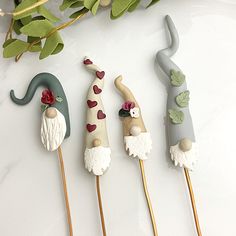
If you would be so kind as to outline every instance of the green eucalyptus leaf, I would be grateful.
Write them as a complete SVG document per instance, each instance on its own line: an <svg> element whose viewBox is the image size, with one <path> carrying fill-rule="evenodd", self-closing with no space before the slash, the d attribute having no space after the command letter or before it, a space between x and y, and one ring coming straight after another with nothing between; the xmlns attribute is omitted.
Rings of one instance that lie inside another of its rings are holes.
<svg viewBox="0 0 236 236"><path fill-rule="evenodd" d="M69 7L71 8L77 8L85 6L84 5L83 1L79 1L75 3L74 3Z"/></svg>
<svg viewBox="0 0 236 236"><path fill-rule="evenodd" d="M183 107L187 107L189 103L190 98L189 97L190 92L187 90L181 93L177 96L176 97L176 101L177 105L183 108Z"/></svg>
<svg viewBox="0 0 236 236"><path fill-rule="evenodd" d="M84 14L89 11L88 9L84 8L80 10L75 12L71 15L70 14L70 18L74 19L75 18L76 18L82 14Z"/></svg>
<svg viewBox="0 0 236 236"><path fill-rule="evenodd" d="M114 20L120 17L124 14L126 10L124 10L124 11L119 14L120 15L114 16L113 17L112 12L110 12L110 19Z"/></svg>
<svg viewBox="0 0 236 236"><path fill-rule="evenodd" d="M25 25L29 24L32 20L32 16L30 15L28 16L27 16L23 18L20 19L21 23L24 25Z"/></svg>
<svg viewBox="0 0 236 236"><path fill-rule="evenodd" d="M4 42L3 47L3 48L7 47L7 46L17 40L15 39L8 39L8 40Z"/></svg>
<svg viewBox="0 0 236 236"><path fill-rule="evenodd" d="M29 36L36 37L43 37L45 36L54 28L52 24L46 19L44 20L35 20L31 22L23 27L22 27L20 31L24 34Z"/></svg>
<svg viewBox="0 0 236 236"><path fill-rule="evenodd" d="M158 0L152 0L147 7L147 8L157 3L158 2L160 1Z"/></svg>
<svg viewBox="0 0 236 236"><path fill-rule="evenodd" d="M20 1L22 2L15 8L14 13L21 11L31 6L37 2L37 0L22 0L24 1ZM35 9L32 9L19 15L15 16L13 16L13 19L17 20L28 16L37 11L37 8L33 8Z"/></svg>
<svg viewBox="0 0 236 236"><path fill-rule="evenodd" d="M83 2L79 0L64 0L62 4L61 4L59 8L60 8L61 11L67 10L66 9L71 7L72 5L78 3L82 5L80 6L83 6Z"/></svg>
<svg viewBox="0 0 236 236"><path fill-rule="evenodd" d="M42 45L41 40L39 43L35 44L29 48L29 51L32 52L38 52L42 50ZM28 44L29 43L33 43L32 42L40 40L40 38L38 37L30 37L30 35L27 39Z"/></svg>
<svg viewBox="0 0 236 236"><path fill-rule="evenodd" d="M182 111L175 109L169 109L168 111L170 119L171 119L172 123L177 124L181 124L183 122L184 118L184 113Z"/></svg>
<svg viewBox="0 0 236 236"><path fill-rule="evenodd" d="M19 20L14 20L13 27L14 32L18 35L22 34L21 33L20 30L23 26L22 22Z"/></svg>
<svg viewBox="0 0 236 236"><path fill-rule="evenodd" d="M122 15L122 14L131 6L129 5L133 3L133 0L114 0L112 4L112 6L111 15L115 18Z"/></svg>
<svg viewBox="0 0 236 236"><path fill-rule="evenodd" d="M6 58L14 57L22 53L27 51L28 49L29 43L16 39L18 40L15 40L6 44L3 51L3 57Z"/></svg>
<svg viewBox="0 0 236 236"><path fill-rule="evenodd" d="M132 12L136 9L139 4L141 0L136 0L135 2L134 0L134 4L133 2L128 9L128 12Z"/></svg>
<svg viewBox="0 0 236 236"><path fill-rule="evenodd" d="M100 0L97 0L97 1L93 6L91 10L92 14L95 15L96 15L100 2Z"/></svg>
<svg viewBox="0 0 236 236"><path fill-rule="evenodd" d="M84 7L85 7L90 10L92 10L93 7L97 1L98 0L84 0Z"/></svg>
<svg viewBox="0 0 236 236"><path fill-rule="evenodd" d="M38 13L45 17L46 19L50 20L50 21L55 23L56 22L57 22L61 20L55 16L46 8L42 5L38 7Z"/></svg>
<svg viewBox="0 0 236 236"><path fill-rule="evenodd" d="M185 81L185 75L180 71L171 70L171 83L173 86L180 87Z"/></svg>
<svg viewBox="0 0 236 236"><path fill-rule="evenodd" d="M42 59L43 59L51 55L59 53L63 48L64 46L63 42L58 32L53 33L51 36L46 39L44 46L42 50L39 58Z"/></svg>

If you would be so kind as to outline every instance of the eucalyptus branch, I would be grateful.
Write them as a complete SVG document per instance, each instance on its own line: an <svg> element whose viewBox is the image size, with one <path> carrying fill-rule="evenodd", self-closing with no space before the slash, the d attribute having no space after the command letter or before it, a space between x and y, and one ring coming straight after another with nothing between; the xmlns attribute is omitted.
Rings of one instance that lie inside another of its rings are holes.
<svg viewBox="0 0 236 236"><path fill-rule="evenodd" d="M52 35L56 33L56 32L66 28L67 27L72 25L73 24L86 14L88 11L85 7L80 15L79 15L75 18L67 22L60 25L51 31L45 36L40 38L41 39L36 40L31 43L30 44L28 47L27 51L31 50L29 49L31 48L35 45L41 42L41 40L48 38ZM20 54L15 57L15 61L18 62L24 53L22 53Z"/></svg>
<svg viewBox="0 0 236 236"><path fill-rule="evenodd" d="M59 54L64 46L63 40L58 32L59 31L73 24L89 11L94 15L102 8L110 6L110 19L116 19L127 13L130 13L137 9L141 1L141 0L86 0L61 0L60 11L64 11L68 9L74 9L74 13L70 16L71 20L58 26L58 23L61 19L55 16L45 5L49 0L14 0L15 8L14 12L5 12L0 9L0 17L8 15L12 17L9 27L6 34L5 41L3 45L3 54L4 58L14 58L17 63L25 52L40 52L39 59L43 59L51 55ZM148 7L158 2L160 0L150 0Z"/></svg>

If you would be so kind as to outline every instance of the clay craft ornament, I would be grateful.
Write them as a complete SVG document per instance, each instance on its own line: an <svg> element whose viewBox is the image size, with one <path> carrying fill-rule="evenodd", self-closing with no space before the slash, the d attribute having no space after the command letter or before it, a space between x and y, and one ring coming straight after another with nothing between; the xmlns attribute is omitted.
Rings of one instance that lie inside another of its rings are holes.
<svg viewBox="0 0 236 236"><path fill-rule="evenodd" d="M187 89L186 79L185 76L178 66L169 58L174 55L178 49L179 45L179 39L177 31L173 22L168 15L165 19L170 33L171 41L170 46L158 52L156 58L159 65L161 69L168 78L168 86L167 90L168 94L167 101L167 132L170 149L170 156L176 167L177 166L183 167L186 179L188 186L193 210L196 228L198 236L202 236L201 232L193 191L189 173L189 170L193 170L194 166L196 162L196 144L192 120L191 115L189 109L189 95L190 93Z"/></svg>
<svg viewBox="0 0 236 236"><path fill-rule="evenodd" d="M151 200L148 192L147 185L146 176L145 178L144 161L148 158L147 155L151 152L152 146L152 142L150 134L146 129L144 122L142 117L140 108L135 98L129 88L125 86L122 82L122 76L120 76L115 79L115 87L119 90L125 101L122 105L119 111L119 115L121 119L123 124L123 128L124 142L125 148L129 156L139 161L140 168L141 172L144 191L148 206L152 224L154 236L158 236L154 213L152 207Z"/></svg>
<svg viewBox="0 0 236 236"><path fill-rule="evenodd" d="M99 207L102 227L103 236L106 236L106 231L104 215L103 210L100 189L100 180L99 176L103 175L110 165L111 159L111 151L108 138L106 123L106 116L101 96L103 90L104 84L104 79L105 73L89 59L85 58L84 62L83 62L87 69L93 72L95 76L95 78L90 86L88 90L86 108L87 106L87 114L85 142L85 150L84 157L85 167L88 171L96 176L96 184L98 200Z"/></svg>
<svg viewBox="0 0 236 236"><path fill-rule="evenodd" d="M25 96L21 99L16 98L15 94L13 90L10 91L10 95L11 99L15 104L20 105L26 105L32 100L37 88L41 86L46 88L42 93L41 101L42 103L41 108L42 112L41 119L41 140L44 146L47 150L51 152L57 150L58 152L58 156L62 178L63 190L64 190L65 200L69 230L69 235L73 236L73 232L69 201L66 181L66 177L64 167L64 163L62 153L61 146L64 140L70 136L70 122L68 106L67 99L62 86L59 80L53 75L49 73L40 73L33 78L29 85Z"/></svg>

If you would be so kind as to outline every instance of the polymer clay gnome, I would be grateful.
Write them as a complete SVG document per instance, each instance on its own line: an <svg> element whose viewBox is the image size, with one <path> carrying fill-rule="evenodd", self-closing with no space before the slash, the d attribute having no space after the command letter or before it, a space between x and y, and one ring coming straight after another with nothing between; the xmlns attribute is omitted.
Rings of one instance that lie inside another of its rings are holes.
<svg viewBox="0 0 236 236"><path fill-rule="evenodd" d="M122 76L120 76L115 79L115 85L122 95L125 101L119 111L119 115L121 118L123 125L123 131L125 148L129 156L134 158L138 160L139 162L142 179L143 187L149 211L153 229L154 236L158 236L155 218L147 186L147 182L145 174L144 162L147 158L147 154L149 154L152 148L152 142L151 137L149 132L147 132L146 128L143 121L140 108L137 102L129 88L125 86L122 82Z"/></svg>
<svg viewBox="0 0 236 236"><path fill-rule="evenodd" d="M67 218L69 231L69 235L73 236L73 231L68 194L64 164L62 152L61 145L65 138L68 138L70 135L70 123L68 107L66 96L62 86L58 79L53 75L49 73L40 73L33 78L29 85L25 96L21 99L16 98L13 90L11 90L10 95L12 101L18 105L26 105L32 100L35 93L38 87L42 86L46 88L42 93L41 101L42 103L41 107L42 111L41 122L41 140L45 148L49 151L53 151L57 150L61 173L64 193L66 209L67 213Z"/></svg>
<svg viewBox="0 0 236 236"><path fill-rule="evenodd" d="M170 57L174 55L177 50L179 46L179 41L178 34L173 22L169 16L165 17L172 41L170 46L167 48L162 50L157 53L157 62L159 63L160 67L166 75L168 79L168 87L167 110L167 125L168 139L169 141L171 158L174 162L175 166L179 165L181 167L183 166L188 169L192 170L196 161L196 148L194 131L193 127L192 120L189 109L189 93L184 75L180 69L170 58Z"/></svg>
<svg viewBox="0 0 236 236"><path fill-rule="evenodd" d="M152 142L150 134L146 129L141 115L141 111L139 106L130 89L125 86L122 82L122 75L115 79L115 86L121 93L125 101L122 106L119 112L119 115L122 119L125 148L129 155L135 158L142 160L147 160L147 154L151 153L152 146Z"/></svg>
<svg viewBox="0 0 236 236"><path fill-rule="evenodd" d="M86 137L85 141L86 143L86 147L84 155L85 167L88 171L98 176L103 174L108 168L110 164L111 160L111 150L109 144L106 125L106 116L103 105L101 97L102 91L104 84L104 80L105 72L99 68L89 59L85 57L84 64L87 69L95 73L95 78L90 87L88 91L87 98L87 116L86 133Z"/></svg>
<svg viewBox="0 0 236 236"><path fill-rule="evenodd" d="M57 149L62 143L64 139L70 136L70 123L68 107L67 100L62 86L57 78L53 75L49 73L40 73L33 78L29 85L25 96L21 99L16 98L13 89L10 93L10 96L13 102L19 105L25 105L29 103L32 99L38 87L42 86L47 88L42 92L41 103L42 101L41 135L41 140L45 148L49 151L53 151Z"/></svg>

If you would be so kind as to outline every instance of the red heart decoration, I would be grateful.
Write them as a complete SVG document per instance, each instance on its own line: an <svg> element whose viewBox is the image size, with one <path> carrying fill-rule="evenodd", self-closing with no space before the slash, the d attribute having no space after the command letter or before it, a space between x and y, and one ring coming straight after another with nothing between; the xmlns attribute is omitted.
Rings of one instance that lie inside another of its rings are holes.
<svg viewBox="0 0 236 236"><path fill-rule="evenodd" d="M101 90L97 85L94 85L93 88L94 93L96 94L100 94L102 92L102 88Z"/></svg>
<svg viewBox="0 0 236 236"><path fill-rule="evenodd" d="M102 112L104 111L100 110L97 112L97 118L100 119L105 119L106 118L106 114Z"/></svg>
<svg viewBox="0 0 236 236"><path fill-rule="evenodd" d="M99 79L103 79L104 75L105 77L105 72L103 71L96 71L96 75Z"/></svg>
<svg viewBox="0 0 236 236"><path fill-rule="evenodd" d="M92 132L98 127L94 124L90 125L92 124L87 124L86 129L87 127L88 132Z"/></svg>
<svg viewBox="0 0 236 236"><path fill-rule="evenodd" d="M87 104L89 108L93 108L93 107L97 106L97 101L95 101L87 100Z"/></svg>
<svg viewBox="0 0 236 236"><path fill-rule="evenodd" d="M84 59L84 64L86 65L93 64L93 63L90 59L86 59L85 61Z"/></svg>

